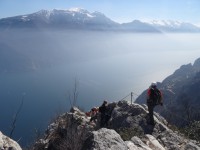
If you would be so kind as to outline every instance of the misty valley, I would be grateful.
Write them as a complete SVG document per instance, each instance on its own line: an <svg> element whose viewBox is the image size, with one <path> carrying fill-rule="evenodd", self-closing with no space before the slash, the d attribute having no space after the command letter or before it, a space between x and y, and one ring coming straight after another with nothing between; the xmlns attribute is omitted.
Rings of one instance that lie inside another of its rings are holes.
<svg viewBox="0 0 200 150"><path fill-rule="evenodd" d="M34 130L37 129L44 131L47 125L56 114L69 110L70 106L69 99L69 94L73 91L74 85L74 81L78 80L78 97L77 104L86 111L93 106L99 106L103 100L114 101L118 101L130 92L134 92L139 95L146 89L152 81L161 81L172 73L183 64L193 63L200 55L200 34L196 33L138 33L106 31L70 30L29 29L23 28L19 29L4 30L0 31L0 97L1 101L0 118L0 127L8 136L9 134L13 116L16 112L23 97L24 101L23 106L16 124L16 128L14 134L14 139L22 139L18 142L25 144L31 141L34 137L29 135L34 135Z"/></svg>

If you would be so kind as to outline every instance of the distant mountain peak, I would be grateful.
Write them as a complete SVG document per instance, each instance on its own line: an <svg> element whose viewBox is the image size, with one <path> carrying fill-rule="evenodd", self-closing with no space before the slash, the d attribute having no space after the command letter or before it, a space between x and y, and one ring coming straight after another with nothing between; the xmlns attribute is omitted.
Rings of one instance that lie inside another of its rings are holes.
<svg viewBox="0 0 200 150"><path fill-rule="evenodd" d="M76 14L83 14L89 17L95 17L93 16L92 16L90 12L82 8L72 8L68 9L61 9L45 10L41 10L35 13L35 14L44 16L48 18L52 15L59 14L68 14L74 16Z"/></svg>
<svg viewBox="0 0 200 150"><path fill-rule="evenodd" d="M180 26L181 24L181 22L180 21L172 20L153 20L147 23L150 23L148 24L159 26L169 26L173 27L176 26Z"/></svg>
<svg viewBox="0 0 200 150"><path fill-rule="evenodd" d="M35 15L39 15L47 18L48 20L50 16L52 12L52 11L47 10L43 10L43 9L39 11L33 14Z"/></svg>
<svg viewBox="0 0 200 150"><path fill-rule="evenodd" d="M102 13L97 11L96 11L91 14L96 15L106 16Z"/></svg>
<svg viewBox="0 0 200 150"><path fill-rule="evenodd" d="M89 13L86 9L80 8L72 8L68 9L68 11L75 12L88 13Z"/></svg>
<svg viewBox="0 0 200 150"><path fill-rule="evenodd" d="M168 32L197 32L195 31L199 32L200 30L200 28L197 26L191 23L185 22L174 20L154 20L150 21L147 21L145 22L157 28L161 31Z"/></svg>

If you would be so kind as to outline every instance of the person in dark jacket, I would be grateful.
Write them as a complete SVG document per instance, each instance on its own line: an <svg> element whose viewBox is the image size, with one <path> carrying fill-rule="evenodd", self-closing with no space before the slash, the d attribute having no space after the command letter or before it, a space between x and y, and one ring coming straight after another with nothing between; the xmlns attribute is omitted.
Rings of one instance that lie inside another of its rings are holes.
<svg viewBox="0 0 200 150"><path fill-rule="evenodd" d="M158 88L157 90L157 85L154 81L149 88L147 94L147 103L149 114L149 124L153 125L155 124L153 114L154 107L159 104L162 106L163 105L162 98L162 94L160 90Z"/></svg>
<svg viewBox="0 0 200 150"><path fill-rule="evenodd" d="M99 111L101 114L100 128L101 127L105 127L103 126L107 125L109 119L108 118L108 102L106 101L104 101L102 105L99 107Z"/></svg>

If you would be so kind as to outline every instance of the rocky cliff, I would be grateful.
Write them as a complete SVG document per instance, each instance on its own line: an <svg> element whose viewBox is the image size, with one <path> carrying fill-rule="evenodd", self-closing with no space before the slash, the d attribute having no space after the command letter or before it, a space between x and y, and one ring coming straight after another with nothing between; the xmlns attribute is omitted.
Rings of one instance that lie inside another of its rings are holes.
<svg viewBox="0 0 200 150"><path fill-rule="evenodd" d="M162 109L156 110L160 113L171 123L172 123L178 126L184 126L190 123L191 121L200 119L200 113L199 106L200 108L200 103L199 99L200 95L199 90L200 92L200 58L199 58L192 64L183 65L178 69L171 75L164 79L162 83L158 83L158 88L162 91L164 99L164 109ZM147 90L146 90L137 98L136 103L143 104L147 103L146 102L146 96Z"/></svg>
<svg viewBox="0 0 200 150"><path fill-rule="evenodd" d="M106 128L99 128L99 115L96 123L94 122L90 122L90 117L85 116L85 113L74 107L69 113L61 114L54 122L50 124L43 138L37 141L32 149L37 150L45 150L43 149L52 150L185 150L191 149L196 150L200 149L200 144L195 141L190 140L181 135L176 131L171 130L167 125L167 121L155 112L154 116L156 124L153 126L148 124L148 113L146 105L130 104L126 101L112 102L108 106L110 110L111 117Z"/></svg>
<svg viewBox="0 0 200 150"><path fill-rule="evenodd" d="M23 150L21 148L17 142L2 134L2 132L0 132L0 150Z"/></svg>

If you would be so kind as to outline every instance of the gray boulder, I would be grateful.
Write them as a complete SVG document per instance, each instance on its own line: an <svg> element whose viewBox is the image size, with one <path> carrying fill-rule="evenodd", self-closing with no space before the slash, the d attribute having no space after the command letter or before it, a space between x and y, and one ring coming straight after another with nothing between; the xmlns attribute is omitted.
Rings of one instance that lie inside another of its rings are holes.
<svg viewBox="0 0 200 150"><path fill-rule="evenodd" d="M43 149L52 150L77 150L81 149L82 146L88 135L88 133L94 130L94 126L89 123L89 118L86 117L85 113L80 111L77 107L73 107L69 113L65 113L59 116L58 117L54 122L49 125L44 136L44 138L36 142L33 149L36 150L45 150Z"/></svg>
<svg viewBox="0 0 200 150"><path fill-rule="evenodd" d="M0 150L22 150L20 146L17 142L2 134L1 130L0 133Z"/></svg>
<svg viewBox="0 0 200 150"><path fill-rule="evenodd" d="M111 129L102 128L96 131L93 131L86 141L85 142L83 146L82 150L128 150L126 143L122 140L120 136L116 131Z"/></svg>
<svg viewBox="0 0 200 150"><path fill-rule="evenodd" d="M152 149L148 147L141 139L136 136L135 136L131 138L131 141L126 141L126 143L129 148L129 150L150 150Z"/></svg>

